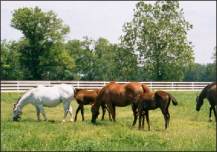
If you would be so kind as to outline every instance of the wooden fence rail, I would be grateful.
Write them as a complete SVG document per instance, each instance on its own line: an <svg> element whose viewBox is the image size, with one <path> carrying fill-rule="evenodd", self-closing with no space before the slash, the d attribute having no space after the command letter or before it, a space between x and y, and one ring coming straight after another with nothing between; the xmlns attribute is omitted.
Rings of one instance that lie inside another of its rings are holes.
<svg viewBox="0 0 217 152"><path fill-rule="evenodd" d="M17 92L17 93L21 92L25 92L30 89L39 85L50 86L51 86L63 83L72 85L73 86L76 88L79 88L88 90L92 90L96 89L101 88L111 81L1 81L1 92ZM149 86L152 91L155 90L175 91L200 91L208 84L212 82L161 82L144 81L139 83L143 83ZM118 81L119 84L129 83L130 82L122 81Z"/></svg>

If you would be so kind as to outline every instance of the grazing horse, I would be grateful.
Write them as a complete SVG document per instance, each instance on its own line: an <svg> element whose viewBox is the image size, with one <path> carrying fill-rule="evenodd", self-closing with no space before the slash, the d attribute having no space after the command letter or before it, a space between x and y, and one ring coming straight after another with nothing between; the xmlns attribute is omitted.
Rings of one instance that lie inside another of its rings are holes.
<svg viewBox="0 0 217 152"><path fill-rule="evenodd" d="M45 121L49 121L48 120L46 117L45 112L43 107L55 107L61 103L62 101L64 110L64 116L62 122L65 122L65 119L68 112L69 110L70 116L70 121L73 121L72 114L72 109L70 104L72 99L73 99L75 91L75 89L73 86L65 84L59 84L61 85L56 85L52 87L49 87L39 86L35 88L30 89L19 98L16 104L14 104L13 113L13 120L16 121L20 114L22 109L26 104L30 103L34 105L35 105L37 113L38 121L40 121L40 110L43 115L45 119Z"/></svg>
<svg viewBox="0 0 217 152"><path fill-rule="evenodd" d="M97 117L99 114L99 107L102 102L104 102L106 105L109 112L111 113L113 121L115 122L115 106L122 107L132 104L133 100L135 97L135 96L144 92L145 93L149 93L151 92L150 88L146 85L141 83L136 82L132 82L121 85L112 81L102 88L95 101L91 108L92 114L92 118L91 122L95 123L95 121ZM135 113L134 116L135 118Z"/></svg>
<svg viewBox="0 0 217 152"><path fill-rule="evenodd" d="M214 112L215 118L216 120L216 112L215 108L216 104L216 82L209 84L201 91L200 95L197 95L196 102L197 102L196 106L196 110L199 111L204 102L203 99L207 98L211 106L210 109L209 116L209 120L212 121L211 114L211 110L215 111Z"/></svg>
<svg viewBox="0 0 217 152"><path fill-rule="evenodd" d="M165 122L165 129L168 130L169 130L169 124L170 116L168 108L169 108L170 103L170 99L172 99L174 105L177 105L178 103L176 99L170 94L164 91L157 91L153 93L143 93L136 96L133 102L132 108L134 112L137 111L137 107L138 108L139 118L139 129L141 129L141 119L143 115L143 121L142 128L144 128L144 122L145 116L148 125L149 131L151 128L149 122L149 110L153 110L157 108L160 108L164 116ZM135 120L134 118L133 127L136 123L137 118Z"/></svg>
<svg viewBox="0 0 217 152"><path fill-rule="evenodd" d="M77 115L79 111L80 110L81 110L82 120L83 122L84 120L84 115L83 106L86 105L91 104L91 106L94 102L101 89L94 90L88 91L89 90L77 89L76 87L76 92L74 96L74 98L77 102L79 105L76 111L75 119L74 121L78 120L77 119ZM104 103L101 104L102 112L103 112L102 119L100 120L104 120L104 116L106 111L106 108ZM109 118L111 121L111 117L109 113Z"/></svg>

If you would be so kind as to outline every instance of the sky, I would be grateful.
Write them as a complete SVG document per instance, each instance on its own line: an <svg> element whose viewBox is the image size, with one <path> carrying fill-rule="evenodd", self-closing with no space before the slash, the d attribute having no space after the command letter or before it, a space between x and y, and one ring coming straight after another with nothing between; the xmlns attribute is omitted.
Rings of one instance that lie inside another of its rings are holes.
<svg viewBox="0 0 217 152"><path fill-rule="evenodd" d="M62 19L64 24L70 26L70 33L66 36L66 40L70 40L77 39L83 41L83 37L86 36L95 40L96 40L100 37L107 39L111 43L120 43L119 37L125 33L122 31L124 23L132 21L135 5L140 1L1 1L1 40L6 39L7 41L12 40L19 40L23 36L21 31L16 30L10 26L10 22L12 18L12 14L11 12L15 9L26 7L33 8L37 6L42 9L43 13L52 10L57 14L57 17ZM216 47L216 1L179 1L180 9L183 8L185 20L193 24L193 29L187 32L187 37L188 41L192 41L193 45L194 45L193 49L194 51L195 63L205 64L214 62L212 58L214 51L214 47ZM145 1L145 3L150 3L153 5L156 1Z"/></svg>

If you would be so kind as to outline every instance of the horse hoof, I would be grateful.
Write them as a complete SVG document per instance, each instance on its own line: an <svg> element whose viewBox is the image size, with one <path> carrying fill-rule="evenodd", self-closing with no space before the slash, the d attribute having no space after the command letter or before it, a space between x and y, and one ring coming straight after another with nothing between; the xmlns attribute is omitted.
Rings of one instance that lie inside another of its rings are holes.
<svg viewBox="0 0 217 152"><path fill-rule="evenodd" d="M209 121L212 122L212 118L209 118Z"/></svg>

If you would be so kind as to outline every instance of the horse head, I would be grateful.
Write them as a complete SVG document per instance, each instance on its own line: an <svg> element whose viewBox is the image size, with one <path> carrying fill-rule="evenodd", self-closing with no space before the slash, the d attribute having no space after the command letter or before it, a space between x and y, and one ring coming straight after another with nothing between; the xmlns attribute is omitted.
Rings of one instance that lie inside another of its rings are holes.
<svg viewBox="0 0 217 152"><path fill-rule="evenodd" d="M197 105L196 103L196 109L198 112L203 104L203 99L200 98L198 94L196 100Z"/></svg>
<svg viewBox="0 0 217 152"><path fill-rule="evenodd" d="M17 104L14 104L13 111L13 119L14 121L18 121L17 117L18 118L20 118L20 116L21 112L22 114L21 109L20 109L15 105Z"/></svg>
<svg viewBox="0 0 217 152"><path fill-rule="evenodd" d="M97 111L97 109L96 105L95 107L94 104L92 104L91 110L92 114L92 118L91 122L94 123L95 123L95 121L99 114L99 107Z"/></svg>
<svg viewBox="0 0 217 152"><path fill-rule="evenodd" d="M76 97L78 95L79 91L84 90L82 89L74 88L74 97Z"/></svg>

